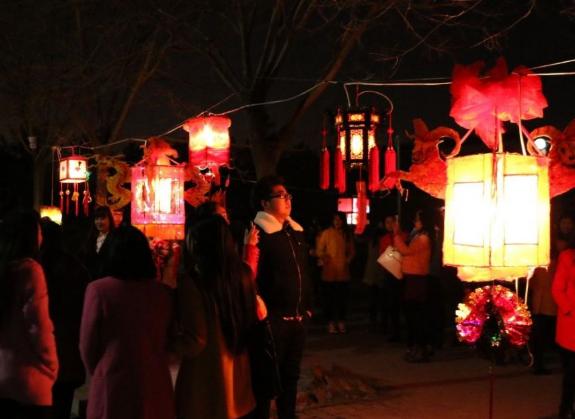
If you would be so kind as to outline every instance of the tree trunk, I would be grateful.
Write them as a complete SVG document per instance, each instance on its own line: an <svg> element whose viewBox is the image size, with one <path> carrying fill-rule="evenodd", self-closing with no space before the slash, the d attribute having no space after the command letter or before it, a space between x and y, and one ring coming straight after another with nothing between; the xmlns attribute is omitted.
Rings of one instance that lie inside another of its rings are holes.
<svg viewBox="0 0 575 419"><path fill-rule="evenodd" d="M284 148L278 141L266 141L265 139L259 140L252 141L252 157L256 171L256 175L258 179L262 178L263 176L276 174L276 169Z"/></svg>

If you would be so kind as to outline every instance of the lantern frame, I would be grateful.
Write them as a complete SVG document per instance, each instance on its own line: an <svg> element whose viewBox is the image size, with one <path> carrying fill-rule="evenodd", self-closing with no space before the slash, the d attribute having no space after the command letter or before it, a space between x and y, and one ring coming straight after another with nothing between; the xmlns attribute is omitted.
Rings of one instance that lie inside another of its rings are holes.
<svg viewBox="0 0 575 419"><path fill-rule="evenodd" d="M506 153L487 153L447 159L447 184L445 200L445 225L443 247L443 264L458 267L458 276L465 281L481 281L497 279L511 280L527 275L529 269L549 264L550 216L548 158Z"/></svg>
<svg viewBox="0 0 575 419"><path fill-rule="evenodd" d="M79 155L72 155L61 159L60 158L59 167L59 181L62 183L82 183L87 181L88 172L87 171L88 163L87 158Z"/></svg>
<svg viewBox="0 0 575 419"><path fill-rule="evenodd" d="M184 193L185 165L138 165L131 168L132 188L131 217L132 225L141 230L147 237L165 240L183 240L185 236L185 212Z"/></svg>
<svg viewBox="0 0 575 419"><path fill-rule="evenodd" d="M381 120L380 116L375 109L364 108L343 110L340 108L335 118L335 125L337 133L337 146L341 150L343 161L350 166L356 166L358 165L367 166L369 159L369 153L370 149L377 146L376 137L376 132Z"/></svg>

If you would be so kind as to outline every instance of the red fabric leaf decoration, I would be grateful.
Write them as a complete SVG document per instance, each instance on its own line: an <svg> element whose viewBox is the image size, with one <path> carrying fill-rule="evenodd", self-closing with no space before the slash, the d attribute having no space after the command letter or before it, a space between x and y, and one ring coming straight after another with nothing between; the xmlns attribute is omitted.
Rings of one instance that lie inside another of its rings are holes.
<svg viewBox="0 0 575 419"><path fill-rule="evenodd" d="M469 66L455 66L451 88L452 104L450 114L460 126L469 129L474 129L476 133L490 149L497 149L498 145L497 133L504 133L502 121L518 122L543 116L543 110L548 104L542 92L541 78L533 75L526 67L518 67L509 75L504 58L500 58L494 67L483 76L484 62L477 62Z"/></svg>

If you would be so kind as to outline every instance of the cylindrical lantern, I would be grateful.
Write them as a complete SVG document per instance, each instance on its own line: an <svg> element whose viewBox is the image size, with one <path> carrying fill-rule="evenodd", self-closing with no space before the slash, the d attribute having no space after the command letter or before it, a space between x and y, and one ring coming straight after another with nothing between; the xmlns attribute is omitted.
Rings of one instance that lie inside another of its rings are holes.
<svg viewBox="0 0 575 419"><path fill-rule="evenodd" d="M183 125L185 130L189 132L189 163L194 166L205 167L227 165L229 162L229 157L230 139L228 130L231 124L231 120L224 116L209 116L193 118L188 120Z"/></svg>
<svg viewBox="0 0 575 419"><path fill-rule="evenodd" d="M79 183L87 181L87 159L84 157L76 155L72 155L61 159L59 165L59 178L60 182L65 183Z"/></svg>
<svg viewBox="0 0 575 419"><path fill-rule="evenodd" d="M380 122L380 116L372 110L366 109L360 110L351 110L345 111L339 110L336 116L335 121L338 143L342 153L343 160L351 165L367 165L371 148L376 147L376 129Z"/></svg>
<svg viewBox="0 0 575 419"><path fill-rule="evenodd" d="M548 162L547 158L503 153L493 153L452 158L447 160L447 184L445 202L445 234L443 246L443 263L458 267L458 276L465 281L479 281L497 279L513 279L525 276L530 268L549 265L549 220L550 216Z"/></svg>
<svg viewBox="0 0 575 419"><path fill-rule="evenodd" d="M131 220L133 225L141 230L147 237L168 240L184 240L185 215L184 196L184 166L142 165L132 167L132 182Z"/></svg>

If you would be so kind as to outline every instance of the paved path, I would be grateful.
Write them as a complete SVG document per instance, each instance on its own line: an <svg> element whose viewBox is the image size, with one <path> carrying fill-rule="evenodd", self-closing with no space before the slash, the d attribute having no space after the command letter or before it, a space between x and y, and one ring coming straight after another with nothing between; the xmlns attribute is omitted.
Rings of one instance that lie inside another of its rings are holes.
<svg viewBox="0 0 575 419"><path fill-rule="evenodd" d="M489 418L489 362L478 357L473 349L465 346L454 346L438 351L432 362L421 364L406 363L402 358L404 347L400 344L388 344L381 336L369 334L359 327L346 335L329 335L316 331L310 334L303 364L302 393L313 393L313 371L336 371L335 379L344 381L343 387L348 387L350 395L346 401L345 391L330 400L329 397L316 403L308 402L299 417L305 419L343 418L348 419L362 418L417 419L455 418L460 419L480 419ZM548 362L554 373L547 376L533 376L525 365L516 359L505 366L493 367L494 385L493 419L549 419L555 417L560 388L560 368L558 356L552 353ZM359 393L353 388L358 378L362 378L368 389ZM376 392L369 392L369 385L374 385ZM350 378L346 384L345 375Z"/></svg>

